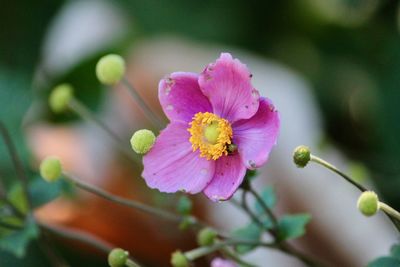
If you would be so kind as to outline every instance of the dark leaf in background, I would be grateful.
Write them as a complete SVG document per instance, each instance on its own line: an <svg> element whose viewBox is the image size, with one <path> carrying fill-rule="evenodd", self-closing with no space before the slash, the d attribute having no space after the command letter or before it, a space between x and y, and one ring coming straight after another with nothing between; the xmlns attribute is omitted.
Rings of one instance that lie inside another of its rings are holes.
<svg viewBox="0 0 400 267"><path fill-rule="evenodd" d="M259 226L254 223L251 223L242 228L237 229L232 232L232 237L235 238L242 240L253 241L259 241L261 237L262 231ZM244 254L248 252L249 252L255 248L255 246L243 245L240 245L236 246L236 251L240 254Z"/></svg>
<svg viewBox="0 0 400 267"><path fill-rule="evenodd" d="M300 237L305 234L305 228L311 219L311 216L308 214L295 214L293 215L285 215L281 218L280 218L278 223L279 225L279 238L282 240L294 239Z"/></svg>

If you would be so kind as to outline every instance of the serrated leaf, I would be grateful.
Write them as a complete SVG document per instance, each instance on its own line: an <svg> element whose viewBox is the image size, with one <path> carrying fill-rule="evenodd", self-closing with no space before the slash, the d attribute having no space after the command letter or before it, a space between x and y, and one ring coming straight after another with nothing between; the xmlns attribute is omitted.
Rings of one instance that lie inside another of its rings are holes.
<svg viewBox="0 0 400 267"><path fill-rule="evenodd" d="M392 257L381 257L379 258L378 258L368 264L367 267L399 267L400 265L400 260L396 258Z"/></svg>
<svg viewBox="0 0 400 267"><path fill-rule="evenodd" d="M396 258L400 260L400 244L396 244L392 246L390 250L390 256Z"/></svg>
<svg viewBox="0 0 400 267"><path fill-rule="evenodd" d="M266 205L268 207L271 209L276 205L276 196L274 188L271 186L266 186L268 187L264 188L260 195L263 201ZM263 208L259 201L256 201L255 206L255 210L257 214L260 214L265 213Z"/></svg>
<svg viewBox="0 0 400 267"><path fill-rule="evenodd" d="M232 232L232 237L235 238L242 240L251 241L259 241L261 237L262 232L258 225L255 224L255 223L251 223L242 228L236 229L236 230ZM249 252L255 248L255 246L243 245L238 245L237 247L236 245L236 250L239 254L243 254Z"/></svg>
<svg viewBox="0 0 400 267"><path fill-rule="evenodd" d="M281 240L294 239L304 235L306 226L309 222L311 220L311 216L305 213L303 214L285 215L280 219L278 223L279 233L279 237Z"/></svg>
<svg viewBox="0 0 400 267"><path fill-rule="evenodd" d="M39 231L37 226L32 217L28 217L23 228L19 230L14 231L0 239L0 249L13 253L17 257L21 258L25 255L26 249L30 241L34 239L38 236Z"/></svg>

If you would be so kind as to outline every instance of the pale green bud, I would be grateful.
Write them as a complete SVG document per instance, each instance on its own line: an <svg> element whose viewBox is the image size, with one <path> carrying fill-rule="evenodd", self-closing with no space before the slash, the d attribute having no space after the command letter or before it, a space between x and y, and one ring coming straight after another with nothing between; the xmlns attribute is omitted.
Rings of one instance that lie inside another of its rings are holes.
<svg viewBox="0 0 400 267"><path fill-rule="evenodd" d="M148 152L152 147L154 143L156 138L153 132L149 130L145 129L141 129L141 130L136 131L131 138L130 141L132 148L136 153L140 154L144 154Z"/></svg>
<svg viewBox="0 0 400 267"><path fill-rule="evenodd" d="M209 246L213 244L214 243L217 236L217 232L214 230L210 228L205 228L198 232L197 239L197 241L200 246Z"/></svg>
<svg viewBox="0 0 400 267"><path fill-rule="evenodd" d="M51 156L46 158L41 162L40 167L40 173L44 180L48 182L53 182L57 180L61 175L62 171L62 167L60 161L57 157L56 157Z"/></svg>
<svg viewBox="0 0 400 267"><path fill-rule="evenodd" d="M124 250L120 248L116 248L112 250L111 251L108 256L108 263L110 267L124 267L128 259L129 253L129 252Z"/></svg>
<svg viewBox="0 0 400 267"><path fill-rule="evenodd" d="M363 215L367 216L371 216L375 214L376 214L379 209L379 200L377 194L371 191L364 191L360 196L357 203L357 206L359 210Z"/></svg>
<svg viewBox="0 0 400 267"><path fill-rule="evenodd" d="M177 251L173 253L171 259L171 265L174 267L189 267L189 262L188 260L181 251Z"/></svg>
<svg viewBox="0 0 400 267"><path fill-rule="evenodd" d="M71 85L67 84L63 84L56 86L52 91L49 97L49 105L52 111L56 113L60 113L66 111L68 108L68 104L74 96L73 92L73 88Z"/></svg>
<svg viewBox="0 0 400 267"><path fill-rule="evenodd" d="M96 73L98 80L102 83L106 85L113 85L120 81L122 78L125 72L125 63L124 59L120 56L115 54L104 55L97 63L96 68Z"/></svg>
<svg viewBox="0 0 400 267"><path fill-rule="evenodd" d="M302 168L306 166L310 160L311 158L311 154L310 149L306 146L302 145L295 148L293 155L293 160L297 167Z"/></svg>

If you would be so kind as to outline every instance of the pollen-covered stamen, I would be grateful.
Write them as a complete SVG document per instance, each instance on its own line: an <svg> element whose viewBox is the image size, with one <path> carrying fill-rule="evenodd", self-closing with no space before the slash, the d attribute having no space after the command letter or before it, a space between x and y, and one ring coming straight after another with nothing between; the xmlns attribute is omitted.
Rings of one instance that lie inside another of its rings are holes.
<svg viewBox="0 0 400 267"><path fill-rule="evenodd" d="M205 157L209 160L211 159L216 160L223 155L228 155L228 146L231 142L233 133L232 134L232 129L228 121L212 113L206 112L204 113L200 112L195 114L188 130L192 134L189 140L192 144L193 151L200 150L200 156Z"/></svg>

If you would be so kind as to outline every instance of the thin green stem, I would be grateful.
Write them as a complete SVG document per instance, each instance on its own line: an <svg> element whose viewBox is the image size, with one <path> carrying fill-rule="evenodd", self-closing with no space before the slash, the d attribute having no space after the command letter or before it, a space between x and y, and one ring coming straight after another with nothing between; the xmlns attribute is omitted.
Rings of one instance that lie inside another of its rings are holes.
<svg viewBox="0 0 400 267"><path fill-rule="evenodd" d="M338 168L324 160L316 156L312 155L311 156L310 160L327 168L336 173L346 180L346 181L350 183L363 192L368 190L367 189L367 188L353 180L353 179L338 169Z"/></svg>
<svg viewBox="0 0 400 267"><path fill-rule="evenodd" d="M362 192L368 191L368 189L362 185L353 180L352 178L341 171L338 168L324 160L316 156L312 155L311 156L310 160L327 168L332 171L336 173L347 181L353 185ZM400 232L400 221L398 221L390 214L384 210L384 212L386 215L391 221L398 231Z"/></svg>
<svg viewBox="0 0 400 267"><path fill-rule="evenodd" d="M71 229L64 228L56 226L53 226L42 222L38 222L38 224L41 229L46 231L57 235L58 236L72 240L75 240L89 245L107 254L110 252L113 247L113 246L106 242L88 233Z"/></svg>
<svg viewBox="0 0 400 267"><path fill-rule="evenodd" d="M137 91L130 83L126 78L122 78L122 82L134 100L139 106L140 108L147 117L156 128L156 129L160 129L164 124L152 110L146 103Z"/></svg>
<svg viewBox="0 0 400 267"><path fill-rule="evenodd" d="M250 193L252 193L256 200L261 206L264 211L270 218L273 224L273 228L276 229L278 228L278 222L277 218L273 212L268 206L262 198L252 187L250 183L249 184L249 189Z"/></svg>
<svg viewBox="0 0 400 267"><path fill-rule="evenodd" d="M234 261L240 265L240 266L247 267L256 267L258 266L247 262L239 257L234 253L230 250L226 248L222 248L221 251L225 256L226 257Z"/></svg>
<svg viewBox="0 0 400 267"><path fill-rule="evenodd" d="M88 233L71 229L64 228L50 225L42 222L38 222L40 228L46 231L54 234L58 236L72 240L75 240L84 243L93 247L107 254L113 249L113 246L105 241L98 238ZM136 265L127 265L134 267L141 267L132 259L127 259L130 264L134 263Z"/></svg>
<svg viewBox="0 0 400 267"><path fill-rule="evenodd" d="M298 259L302 262L308 266L313 267L322 267L325 265L323 264L318 262L303 253L299 251L288 243L285 242L280 244L279 247L280 250Z"/></svg>
<svg viewBox="0 0 400 267"><path fill-rule="evenodd" d="M130 259L128 259L126 263L126 266L131 267L140 267L140 265L132 260Z"/></svg>
<svg viewBox="0 0 400 267"><path fill-rule="evenodd" d="M382 210L387 214L388 214L393 218L400 222L400 213L396 210L390 206L382 202L379 202L379 206L381 210Z"/></svg>
<svg viewBox="0 0 400 267"><path fill-rule="evenodd" d="M247 197L247 189L243 189L242 192L241 203L240 203L242 208L257 225L262 229L264 229L270 232L270 229L266 228L265 226L260 220L251 210L248 205L246 195Z"/></svg>
<svg viewBox="0 0 400 267"><path fill-rule="evenodd" d="M79 180L73 177L72 175L65 173L64 175L66 179L67 179L80 188L103 198L116 203L122 205L135 209L154 215L158 216L164 219L176 222L181 222L183 218L180 216L170 212L160 209L151 206L134 200L129 200L112 194L102 189L89 184Z"/></svg>
<svg viewBox="0 0 400 267"><path fill-rule="evenodd" d="M16 172L17 174L17 178L20 180L25 197L26 196L29 211L30 209L31 211L32 205L31 198L28 189L28 178L22 163L19 157L15 146L12 140L9 132L3 123L0 120L0 133L8 150L10 156Z"/></svg>
<svg viewBox="0 0 400 267"><path fill-rule="evenodd" d="M99 119L84 105L76 99L72 99L68 104L69 108L85 120L93 123L106 132L113 141L118 148L125 156L133 161L137 164L140 164L141 162L139 158L129 147L128 143L126 144L108 125Z"/></svg>

